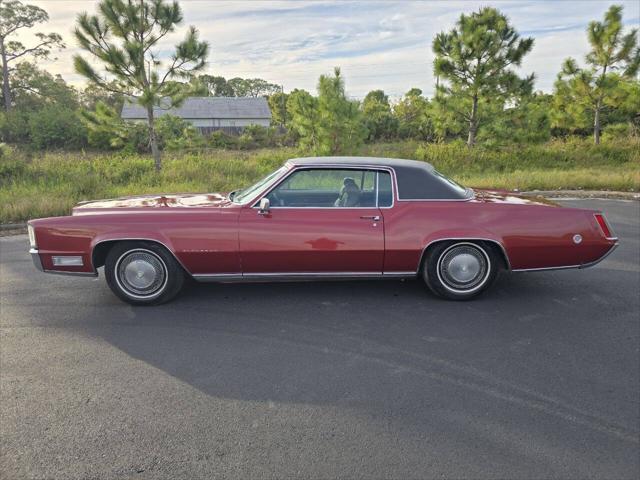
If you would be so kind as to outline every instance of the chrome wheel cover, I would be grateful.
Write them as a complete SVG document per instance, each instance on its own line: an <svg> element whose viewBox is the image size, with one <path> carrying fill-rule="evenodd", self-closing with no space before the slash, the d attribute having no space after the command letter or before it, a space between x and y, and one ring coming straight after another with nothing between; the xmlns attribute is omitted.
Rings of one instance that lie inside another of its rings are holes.
<svg viewBox="0 0 640 480"><path fill-rule="evenodd" d="M482 287L488 278L490 271L490 263L489 258L485 251L476 245L471 243L459 243L451 246L442 253L438 261L437 270L438 277L445 288L455 293L470 293L477 290Z"/></svg>
<svg viewBox="0 0 640 480"><path fill-rule="evenodd" d="M116 280L121 289L128 295L134 298L147 299L157 296L163 291L167 283L167 269L165 263L156 253L146 249L134 249L126 252L116 261L115 274Z"/></svg>

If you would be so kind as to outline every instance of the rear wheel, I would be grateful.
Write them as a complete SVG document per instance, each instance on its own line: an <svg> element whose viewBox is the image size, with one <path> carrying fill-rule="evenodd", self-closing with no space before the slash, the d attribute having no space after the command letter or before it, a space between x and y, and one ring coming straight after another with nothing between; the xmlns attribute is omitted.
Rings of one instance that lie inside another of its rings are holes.
<svg viewBox="0 0 640 480"><path fill-rule="evenodd" d="M473 298L487 289L493 282L497 276L499 261L492 249L482 244L465 241L458 242L445 242L437 244L428 251L423 267L422 275L430 290L441 297L454 300L465 300Z"/></svg>
<svg viewBox="0 0 640 480"><path fill-rule="evenodd" d="M105 274L107 283L113 292L121 299L128 303L135 305L157 305L171 300L181 289L184 282L184 272L173 256L163 247L153 243L145 242L124 242L116 244L109 252L105 262Z"/></svg>

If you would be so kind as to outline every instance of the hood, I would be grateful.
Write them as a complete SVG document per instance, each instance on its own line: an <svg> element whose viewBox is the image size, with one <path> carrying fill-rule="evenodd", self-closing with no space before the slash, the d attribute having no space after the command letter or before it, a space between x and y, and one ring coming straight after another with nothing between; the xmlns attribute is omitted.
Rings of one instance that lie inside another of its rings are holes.
<svg viewBox="0 0 640 480"><path fill-rule="evenodd" d="M488 203L498 203L524 205L532 205L556 207L560 207L562 206L541 196L535 195L524 195L519 193L503 190L492 190L474 189L475 197L476 201Z"/></svg>
<svg viewBox="0 0 640 480"><path fill-rule="evenodd" d="M151 195L135 196L101 200L80 202L73 209L73 214L80 214L92 212L98 212L106 209L117 210L121 209L174 208L212 208L228 206L232 203L227 196L217 193L211 194L183 194Z"/></svg>

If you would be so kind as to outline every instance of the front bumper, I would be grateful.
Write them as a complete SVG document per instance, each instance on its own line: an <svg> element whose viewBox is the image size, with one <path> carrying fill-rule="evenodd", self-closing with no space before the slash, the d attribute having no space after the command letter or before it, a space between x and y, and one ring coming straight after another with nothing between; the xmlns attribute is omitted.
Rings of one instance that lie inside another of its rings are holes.
<svg viewBox="0 0 640 480"><path fill-rule="evenodd" d="M37 249L31 248L29 252L32 258L33 263L37 270L44 272L44 270L41 259L39 253Z"/></svg>
<svg viewBox="0 0 640 480"><path fill-rule="evenodd" d="M34 265L37 270L42 272L56 274L73 276L94 277L98 276L98 272L84 272L61 270L53 270L45 269L42 263L42 260L39 253L38 249L31 248L29 251Z"/></svg>

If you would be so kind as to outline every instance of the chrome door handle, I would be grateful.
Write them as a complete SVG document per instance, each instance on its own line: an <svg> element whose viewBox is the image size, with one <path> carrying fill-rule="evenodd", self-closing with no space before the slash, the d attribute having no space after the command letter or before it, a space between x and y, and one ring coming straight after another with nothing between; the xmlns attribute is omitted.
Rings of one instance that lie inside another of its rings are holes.
<svg viewBox="0 0 640 480"><path fill-rule="evenodd" d="M360 216L361 219L365 219L369 220L378 221L380 220L380 216L376 215L374 216Z"/></svg>

